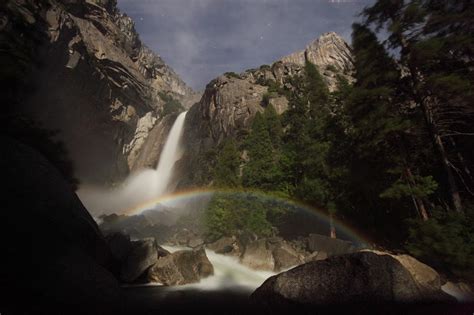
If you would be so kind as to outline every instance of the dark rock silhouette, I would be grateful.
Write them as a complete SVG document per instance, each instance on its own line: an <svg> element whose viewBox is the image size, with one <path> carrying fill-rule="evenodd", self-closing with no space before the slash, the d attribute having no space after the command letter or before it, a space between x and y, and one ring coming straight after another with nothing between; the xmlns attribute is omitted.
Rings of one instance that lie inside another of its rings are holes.
<svg viewBox="0 0 474 315"><path fill-rule="evenodd" d="M112 311L120 308L121 294L118 283L112 272L115 264L108 246L97 225L69 185L55 168L40 154L31 148L16 141L2 136L3 151L0 160L4 185L2 193L1 230L0 242L2 250L2 266L0 270L1 290L4 294L2 307L21 308L25 311L67 309L83 310L92 309ZM17 303L27 297L27 303Z"/></svg>

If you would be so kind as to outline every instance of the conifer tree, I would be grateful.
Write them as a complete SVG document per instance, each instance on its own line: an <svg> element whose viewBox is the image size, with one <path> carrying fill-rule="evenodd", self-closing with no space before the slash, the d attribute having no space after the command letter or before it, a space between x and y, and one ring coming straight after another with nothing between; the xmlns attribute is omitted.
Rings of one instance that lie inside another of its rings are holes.
<svg viewBox="0 0 474 315"><path fill-rule="evenodd" d="M221 188L234 188L240 186L240 155L235 142L232 138L226 140L223 144L222 148L219 153L216 166L214 172L214 186Z"/></svg>

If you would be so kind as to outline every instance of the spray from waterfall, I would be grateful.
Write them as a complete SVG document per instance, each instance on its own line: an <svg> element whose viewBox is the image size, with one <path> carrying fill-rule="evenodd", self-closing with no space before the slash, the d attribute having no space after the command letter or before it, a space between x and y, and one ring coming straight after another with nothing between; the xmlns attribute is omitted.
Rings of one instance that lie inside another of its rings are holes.
<svg viewBox="0 0 474 315"><path fill-rule="evenodd" d="M186 112L182 112L176 119L169 133L159 159L158 165L156 169L150 169L142 171L127 178L123 184L116 189L110 190L101 189L96 187L85 187L80 189L77 193L79 197L89 211L94 215L116 213L121 213L130 208L137 205L160 197L168 192L170 181L172 178L174 165L180 159L183 152L180 145L184 127Z"/></svg>

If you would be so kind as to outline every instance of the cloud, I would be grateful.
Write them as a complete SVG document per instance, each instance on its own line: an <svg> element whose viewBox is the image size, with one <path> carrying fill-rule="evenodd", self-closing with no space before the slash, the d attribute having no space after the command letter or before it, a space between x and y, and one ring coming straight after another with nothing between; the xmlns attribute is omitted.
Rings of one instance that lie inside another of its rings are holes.
<svg viewBox="0 0 474 315"><path fill-rule="evenodd" d="M119 8L135 20L137 30L144 43L157 52L190 85L196 89L201 89L212 79L224 72L231 71L239 72L263 64L269 64L281 57L295 51L303 49L309 42L323 33L331 31L337 32L349 40L351 25L362 8L373 0L334 1L330 0L119 0Z"/></svg>

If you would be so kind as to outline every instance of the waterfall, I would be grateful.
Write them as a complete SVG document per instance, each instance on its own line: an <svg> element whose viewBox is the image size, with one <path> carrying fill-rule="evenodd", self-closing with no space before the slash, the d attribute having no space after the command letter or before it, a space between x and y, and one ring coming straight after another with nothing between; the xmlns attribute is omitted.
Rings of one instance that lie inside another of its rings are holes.
<svg viewBox="0 0 474 315"><path fill-rule="evenodd" d="M182 153L179 147L180 142L183 131L184 124L185 118L187 112L182 112L177 118L173 125L167 138L164 146L160 156L158 165L156 169L156 182L157 184L155 192L157 197L161 196L164 193L168 192L167 190L172 173L174 165L181 157Z"/></svg>
<svg viewBox="0 0 474 315"><path fill-rule="evenodd" d="M161 153L158 164L156 169L149 169L130 176L124 182L118 189L106 190L95 187L85 187L76 192L88 210L95 214L106 213L121 213L129 209L157 198L169 192L168 190L173 171L174 165L181 157L182 153L180 145L184 127L185 117L187 112L182 112L176 119L168 135Z"/></svg>

